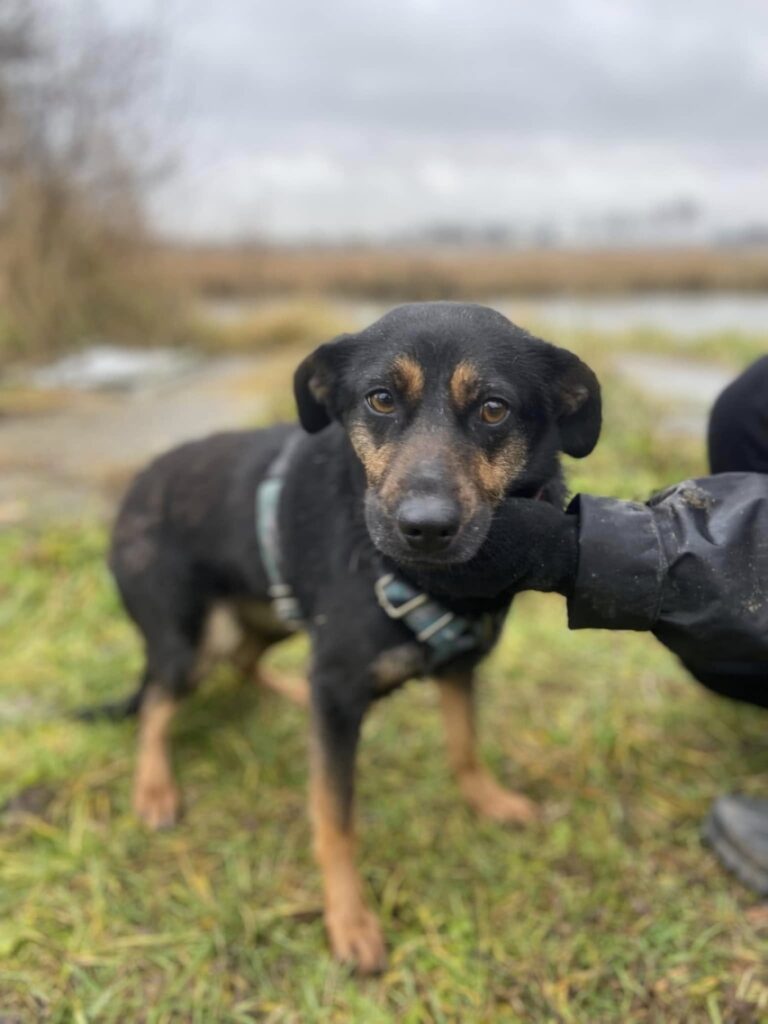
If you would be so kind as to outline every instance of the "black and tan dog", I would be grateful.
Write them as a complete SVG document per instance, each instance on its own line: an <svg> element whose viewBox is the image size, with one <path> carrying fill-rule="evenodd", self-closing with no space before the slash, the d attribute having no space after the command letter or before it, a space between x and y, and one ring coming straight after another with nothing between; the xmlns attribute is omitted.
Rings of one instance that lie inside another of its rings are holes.
<svg viewBox="0 0 768 1024"><path fill-rule="evenodd" d="M277 554L283 581L291 587L311 639L311 812L317 856L323 873L327 929L335 955L367 972L382 968L386 953L378 921L366 904L354 857L352 805L355 755L362 718L373 701L415 676L434 674L440 687L450 762L464 796L476 811L501 822L526 822L535 811L529 799L501 788L476 756L472 712L472 673L494 638L450 656L434 671L434 651L401 620L384 613L375 593L376 581L387 571L438 598L442 608L472 623L491 613L499 620L512 601L498 573L505 540L494 513L507 494L528 495L559 503L565 498L558 453L585 457L597 442L601 420L599 385L592 371L571 353L534 338L491 309L476 305L429 303L399 307L362 332L322 345L297 368L294 389L304 435L295 426L222 434L178 448L154 461L134 482L118 515L110 563L125 605L143 636L147 662L140 689L123 707L141 716L134 800L137 813L153 828L172 824L180 804L169 761L168 730L179 700L192 691L202 672L211 639L225 614L237 628L236 654L244 668L254 672L261 653L289 632L269 605L270 584L254 526L254 496L260 482L293 436L279 496Z"/></svg>

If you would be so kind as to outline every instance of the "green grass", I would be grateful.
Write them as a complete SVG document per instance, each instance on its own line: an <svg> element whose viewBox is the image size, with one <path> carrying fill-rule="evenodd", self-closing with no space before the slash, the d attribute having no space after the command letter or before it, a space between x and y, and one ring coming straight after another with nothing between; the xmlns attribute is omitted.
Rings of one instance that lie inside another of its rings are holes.
<svg viewBox="0 0 768 1024"><path fill-rule="evenodd" d="M134 726L77 724L66 716L76 706L125 693L139 668L139 646L120 609L103 562L105 530L86 527L0 533L0 801L37 802L36 813L5 812L0 825L0 1021L69 1022L427 1022L723 1022L768 1019L757 1003L768 982L768 916L749 912L755 900L723 874L699 843L698 828L713 796L728 789L766 793L766 722L760 713L707 696L647 635L568 633L561 599L531 594L520 599L499 648L484 667L480 720L484 751L498 774L542 803L544 820L525 832L480 823L463 807L445 768L435 692L429 683L414 683L375 710L367 723L360 761L360 859L391 948L391 967L380 979L360 981L332 962L326 949L304 805L306 730L303 712L221 671L179 715L175 752L188 810L174 832L149 835L134 822L128 805ZM574 487L633 497L704 468L701 445L672 443L657 433L658 410L610 377L606 352L595 341L584 347L602 374L608 401L604 439L591 459L568 466ZM276 655L285 666L298 667L306 652L300 639Z"/></svg>

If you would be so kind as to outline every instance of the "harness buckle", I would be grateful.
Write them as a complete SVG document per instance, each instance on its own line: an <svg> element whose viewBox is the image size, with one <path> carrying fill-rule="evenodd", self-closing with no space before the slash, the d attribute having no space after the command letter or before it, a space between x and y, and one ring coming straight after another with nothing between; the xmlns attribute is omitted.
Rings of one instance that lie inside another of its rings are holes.
<svg viewBox="0 0 768 1024"><path fill-rule="evenodd" d="M387 593L387 587L397 580L393 574L386 574L375 581L374 587L375 593L381 607L390 618L398 620L406 616L411 612L426 603L429 599L428 595L420 593L397 606L392 603Z"/></svg>

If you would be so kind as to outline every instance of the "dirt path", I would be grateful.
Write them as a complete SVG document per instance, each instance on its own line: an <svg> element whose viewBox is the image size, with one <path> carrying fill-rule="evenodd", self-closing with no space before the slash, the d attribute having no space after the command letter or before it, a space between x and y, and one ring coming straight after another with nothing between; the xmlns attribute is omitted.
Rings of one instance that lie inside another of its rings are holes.
<svg viewBox="0 0 768 1024"><path fill-rule="evenodd" d="M261 357L231 357L212 360L181 370L169 380L139 386L125 392L57 392L48 395L49 410L0 418L0 526L51 518L69 520L83 518L89 514L109 515L117 494L131 472L154 455L178 443L213 431L243 426L257 418L265 407L264 388L259 386L259 369L266 364Z"/></svg>
<svg viewBox="0 0 768 1024"><path fill-rule="evenodd" d="M74 390L66 374L67 388L34 391L33 409L17 415L0 416L0 527L38 521L71 520L110 516L130 474L156 454L176 444L214 431L239 427L258 420L265 411L271 392L287 390L298 353L286 350L257 356L223 357L190 363L172 353L168 358L179 360L176 369L132 382L123 390ZM660 356L630 352L617 355L613 368L639 391L674 402L661 427L666 433L703 437L709 406L732 375L725 369L676 355Z"/></svg>

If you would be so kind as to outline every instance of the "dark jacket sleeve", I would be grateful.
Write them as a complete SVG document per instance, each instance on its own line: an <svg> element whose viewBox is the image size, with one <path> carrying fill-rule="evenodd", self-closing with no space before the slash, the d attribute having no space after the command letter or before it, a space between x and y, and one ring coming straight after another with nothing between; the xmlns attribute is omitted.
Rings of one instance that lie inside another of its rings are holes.
<svg viewBox="0 0 768 1024"><path fill-rule="evenodd" d="M650 630L690 666L707 666L725 672L768 667L768 475L732 473L683 482L655 496L647 505L579 495L571 509L580 515L579 564L575 588L569 602L570 627Z"/></svg>

